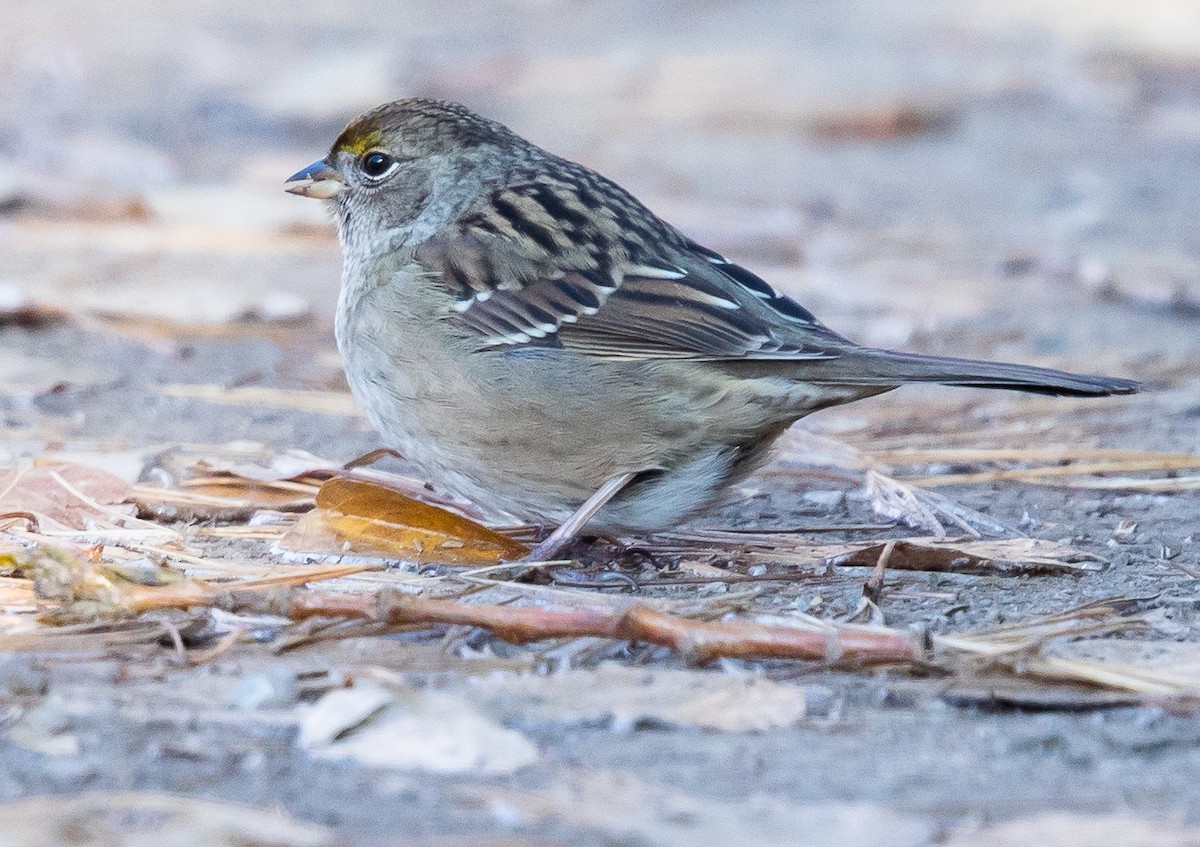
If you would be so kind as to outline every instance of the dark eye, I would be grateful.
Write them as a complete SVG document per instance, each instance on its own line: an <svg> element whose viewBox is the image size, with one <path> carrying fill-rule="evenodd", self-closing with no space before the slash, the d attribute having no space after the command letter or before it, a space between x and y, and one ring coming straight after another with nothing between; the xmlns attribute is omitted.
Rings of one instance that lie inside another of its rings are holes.
<svg viewBox="0 0 1200 847"><path fill-rule="evenodd" d="M378 151L374 151L365 155L361 161L360 167L362 171L367 177L378 178L384 175L392 168L395 163L394 159L386 153Z"/></svg>

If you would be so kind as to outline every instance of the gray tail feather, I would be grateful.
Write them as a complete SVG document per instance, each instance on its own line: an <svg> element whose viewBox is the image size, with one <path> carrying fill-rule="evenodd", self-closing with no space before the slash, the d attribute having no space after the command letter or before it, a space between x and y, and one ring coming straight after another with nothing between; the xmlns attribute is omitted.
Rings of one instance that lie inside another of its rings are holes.
<svg viewBox="0 0 1200 847"><path fill-rule="evenodd" d="M1101 396L1136 393L1141 385L1135 381L1112 377L1080 374L1026 365L894 352L867 348L861 348L836 359L822 362L820 377L829 377L829 381L853 384L894 386L906 383L935 383L953 386L1003 389L1057 396Z"/></svg>

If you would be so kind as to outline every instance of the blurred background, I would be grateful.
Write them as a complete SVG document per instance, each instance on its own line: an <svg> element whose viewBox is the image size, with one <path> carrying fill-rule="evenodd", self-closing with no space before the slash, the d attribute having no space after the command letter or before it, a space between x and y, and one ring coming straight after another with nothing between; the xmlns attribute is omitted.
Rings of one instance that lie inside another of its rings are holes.
<svg viewBox="0 0 1200 847"><path fill-rule="evenodd" d="M323 155L341 127L360 110L406 95L457 99L552 150L602 171L694 237L754 268L860 342L1001 356L1151 377L1195 364L1194 316L1200 308L1200 4L1186 0L1065 0L636 2L632 0L486 0L301 2L4 0L0 73L0 311L65 310L169 353L181 334L248 322L311 322L297 342L317 352L315 370L269 363L238 374L218 365L182 378L206 381L336 385L339 375L328 337L341 261L322 207L281 192L285 177Z"/></svg>

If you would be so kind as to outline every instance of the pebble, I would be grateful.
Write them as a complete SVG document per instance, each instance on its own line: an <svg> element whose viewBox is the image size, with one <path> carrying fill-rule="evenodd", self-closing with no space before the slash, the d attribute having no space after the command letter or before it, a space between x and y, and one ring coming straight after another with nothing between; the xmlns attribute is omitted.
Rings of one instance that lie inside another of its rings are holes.
<svg viewBox="0 0 1200 847"><path fill-rule="evenodd" d="M844 493L837 490L819 490L804 493L802 499L806 502L816 505L831 508L841 505L844 499Z"/></svg>
<svg viewBox="0 0 1200 847"><path fill-rule="evenodd" d="M273 668L260 672L250 674L240 680L228 697L227 702L231 707L244 710L278 709L289 708L297 703L299 698L299 687L296 674L288 668Z"/></svg>
<svg viewBox="0 0 1200 847"><path fill-rule="evenodd" d="M13 697L36 697L46 693L48 686L48 678L44 672L35 667L31 659L18 655L0 656L0 696Z"/></svg>

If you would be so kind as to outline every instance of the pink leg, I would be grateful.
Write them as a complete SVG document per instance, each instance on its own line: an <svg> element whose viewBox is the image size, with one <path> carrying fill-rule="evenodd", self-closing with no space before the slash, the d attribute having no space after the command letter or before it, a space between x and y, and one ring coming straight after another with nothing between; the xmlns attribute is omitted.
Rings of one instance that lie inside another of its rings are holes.
<svg viewBox="0 0 1200 847"><path fill-rule="evenodd" d="M609 479L571 515L545 539L538 544L522 561L530 562L553 560L564 547L576 536L598 511L628 484L635 474L627 473Z"/></svg>

